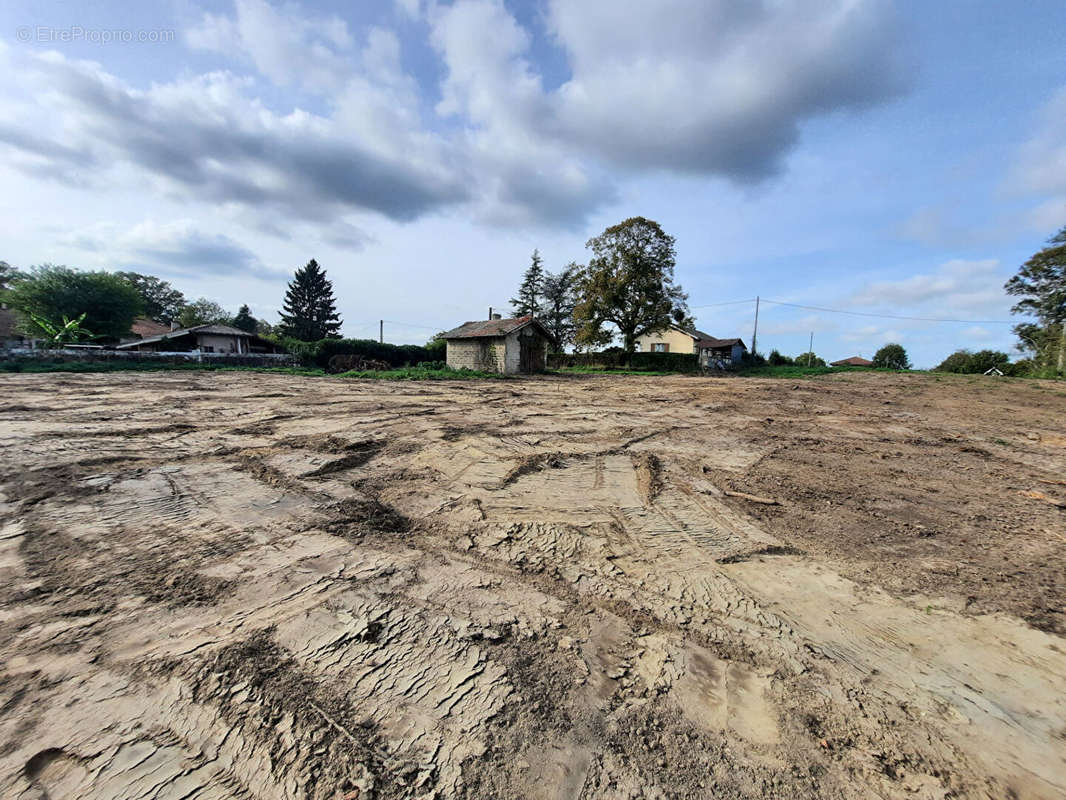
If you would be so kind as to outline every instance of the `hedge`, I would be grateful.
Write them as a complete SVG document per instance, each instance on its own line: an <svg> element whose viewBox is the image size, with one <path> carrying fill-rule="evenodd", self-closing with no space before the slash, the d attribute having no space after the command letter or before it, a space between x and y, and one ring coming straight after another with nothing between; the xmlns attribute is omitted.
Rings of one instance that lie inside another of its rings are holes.
<svg viewBox="0 0 1066 800"><path fill-rule="evenodd" d="M436 360L435 353L425 347L414 345L397 345L364 339L325 339L315 342L305 342L293 339L283 339L281 344L305 366L313 366L325 369L328 365L330 358L335 355L359 355L365 358L385 361L395 368L418 364L419 362Z"/></svg>
<svg viewBox="0 0 1066 800"><path fill-rule="evenodd" d="M693 353L663 353L641 352L628 354L621 351L608 351L603 353L557 354L550 354L548 358L548 367L553 369L578 367L608 369L624 369L640 371L679 372L695 372L699 370L698 357Z"/></svg>

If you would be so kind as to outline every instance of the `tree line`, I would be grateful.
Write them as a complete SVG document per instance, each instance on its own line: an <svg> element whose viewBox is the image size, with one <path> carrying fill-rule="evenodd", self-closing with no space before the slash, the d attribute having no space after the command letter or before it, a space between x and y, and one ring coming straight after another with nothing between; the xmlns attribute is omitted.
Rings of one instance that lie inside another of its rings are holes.
<svg viewBox="0 0 1066 800"><path fill-rule="evenodd" d="M674 280L676 257L675 239L666 233L657 222L641 217L633 217L609 228L585 244L592 254L586 265L570 262L558 274L545 271L539 251L535 250L511 305L516 316L532 315L537 317L552 334L559 349L572 345L589 350L610 344L616 335L620 337L626 352L632 352L639 337L665 328L671 324L694 325L687 306L687 296Z"/></svg>
<svg viewBox="0 0 1066 800"><path fill-rule="evenodd" d="M560 350L570 345L589 350L610 344L617 335L625 352L633 352L638 337L666 329L672 324L691 330L696 323L689 313L686 294L674 280L676 257L675 240L655 221L635 216L609 228L585 244L592 256L584 266L571 261L558 274L545 270L539 251L535 249L511 305L516 316L535 315L550 330ZM950 372L984 372L995 368L1009 374L1066 375L1066 225L1035 253L1003 287L1009 295L1019 298L1011 312L1035 317L1012 328L1018 339L1017 349L1030 357L1009 365L1009 355L996 351L957 350L935 369ZM912 366L903 345L891 342L878 350L873 359L875 367L908 369ZM824 361L807 352L791 359L774 350L769 357L769 364L824 365Z"/></svg>
<svg viewBox="0 0 1066 800"><path fill-rule="evenodd" d="M252 316L249 305L243 303L234 314L207 297L190 300L169 282L154 276L128 271L81 271L64 265L42 264L21 272L5 262L0 262L0 301L17 312L21 329L26 335L58 344L67 344L82 341L116 341L129 336L135 320L144 317L162 324L188 328L208 324L223 324L267 338L289 338L312 341L339 336L341 321L336 311L332 284L313 258L306 266L297 270L287 289L279 322L275 324Z"/></svg>

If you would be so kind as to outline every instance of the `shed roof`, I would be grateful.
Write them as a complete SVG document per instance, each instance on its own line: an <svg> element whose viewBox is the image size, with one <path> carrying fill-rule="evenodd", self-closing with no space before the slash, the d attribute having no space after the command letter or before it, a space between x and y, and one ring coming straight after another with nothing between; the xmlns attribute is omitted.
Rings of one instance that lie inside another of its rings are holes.
<svg viewBox="0 0 1066 800"><path fill-rule="evenodd" d="M831 362L830 366L873 366L874 362L858 356L856 356L832 362Z"/></svg>
<svg viewBox="0 0 1066 800"><path fill-rule="evenodd" d="M529 325L535 325L547 338L552 339L552 335L538 319L530 315L515 318L473 321L469 321L451 330L441 334L441 338L446 339L497 337L505 336Z"/></svg>
<svg viewBox="0 0 1066 800"><path fill-rule="evenodd" d="M176 339L195 334L224 335L241 337L253 339L259 339L256 335L228 325L213 323L167 331L166 333L145 338L119 345L117 349L126 349L163 341Z"/></svg>

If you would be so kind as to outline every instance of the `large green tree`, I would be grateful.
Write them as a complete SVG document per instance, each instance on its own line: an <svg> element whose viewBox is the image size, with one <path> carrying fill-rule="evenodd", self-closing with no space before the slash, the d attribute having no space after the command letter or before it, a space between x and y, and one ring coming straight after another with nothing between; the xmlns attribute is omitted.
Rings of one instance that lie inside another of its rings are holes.
<svg viewBox="0 0 1066 800"><path fill-rule="evenodd" d="M890 343L881 347L875 354L873 358L874 367L901 370L907 370L911 368L911 363L904 347L897 343Z"/></svg>
<svg viewBox="0 0 1066 800"><path fill-rule="evenodd" d="M1008 294L1021 298L1012 308L1013 313L1034 315L1043 329L1035 337L1032 323L1024 323L1015 327L1015 332L1024 341L1023 350L1035 350L1038 358L1043 356L1049 364L1053 362L1058 373L1066 372L1066 225L1060 231L1049 239L1045 247L1033 255L1004 286Z"/></svg>
<svg viewBox="0 0 1066 800"><path fill-rule="evenodd" d="M1009 355L1003 352L990 350L982 350L977 352L961 349L951 354L935 368L935 371L968 374L980 374L992 369L998 369L1006 373L1009 366Z"/></svg>
<svg viewBox="0 0 1066 800"><path fill-rule="evenodd" d="M516 297L510 300L515 316L519 317L529 315L538 316L541 309L541 299L544 286L545 276L542 259L535 248L531 257L531 264L526 271Z"/></svg>
<svg viewBox="0 0 1066 800"><path fill-rule="evenodd" d="M339 330L342 323L336 311L332 284L316 261L312 259L305 267L296 270L293 280L289 283L284 301L279 328L281 335L305 341L316 341L328 338L339 338Z"/></svg>
<svg viewBox="0 0 1066 800"><path fill-rule="evenodd" d="M658 222L635 216L607 229L600 235L589 240L586 245L594 254L587 266L580 270L577 289L578 300L574 313L578 342L585 343L602 340L605 325L613 324L620 334L625 352L632 352L639 336L666 328L674 321L675 310L683 317L687 315L687 295L674 283L675 239L664 232Z"/></svg>
<svg viewBox="0 0 1066 800"><path fill-rule="evenodd" d="M558 273L545 273L542 292L543 306L540 319L552 334L559 351L564 351L568 345L573 343L576 330L573 317L576 300L575 291L577 282L578 266L572 263Z"/></svg>
<svg viewBox="0 0 1066 800"><path fill-rule="evenodd" d="M245 304L239 308L237 315L232 319L231 326L250 333L255 333L257 330L257 321L255 317L251 315L249 305Z"/></svg>
<svg viewBox="0 0 1066 800"><path fill-rule="evenodd" d="M22 326L27 333L34 336L50 336L48 329L33 320L45 320L52 329L64 327L64 317L70 320L79 319L81 327L90 330L96 339L115 340L129 334L134 318L143 313L143 303L140 293L127 281L114 273L100 271L94 272L79 271L66 266L44 265L32 267L28 273L19 275L5 293L5 301L19 313Z"/></svg>
<svg viewBox="0 0 1066 800"><path fill-rule="evenodd" d="M208 324L230 324L233 316L217 302L202 297L192 302L183 305L176 320L183 329Z"/></svg>
<svg viewBox="0 0 1066 800"><path fill-rule="evenodd" d="M173 288L170 283L154 276L131 272L117 272L116 274L131 283L141 295L143 303L145 316L162 323L170 323L177 318L186 302L182 292Z"/></svg>

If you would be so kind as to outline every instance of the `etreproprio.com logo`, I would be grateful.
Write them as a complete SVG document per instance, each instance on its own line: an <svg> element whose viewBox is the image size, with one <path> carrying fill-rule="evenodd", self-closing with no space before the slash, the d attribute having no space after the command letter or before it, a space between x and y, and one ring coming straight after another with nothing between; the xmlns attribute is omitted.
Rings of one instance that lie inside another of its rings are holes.
<svg viewBox="0 0 1066 800"><path fill-rule="evenodd" d="M86 28L76 25L68 27L34 26L22 26L17 29L17 40L24 42L51 43L69 43L86 42L96 44L127 43L169 43L175 41L176 35L174 30L168 29L147 30Z"/></svg>

